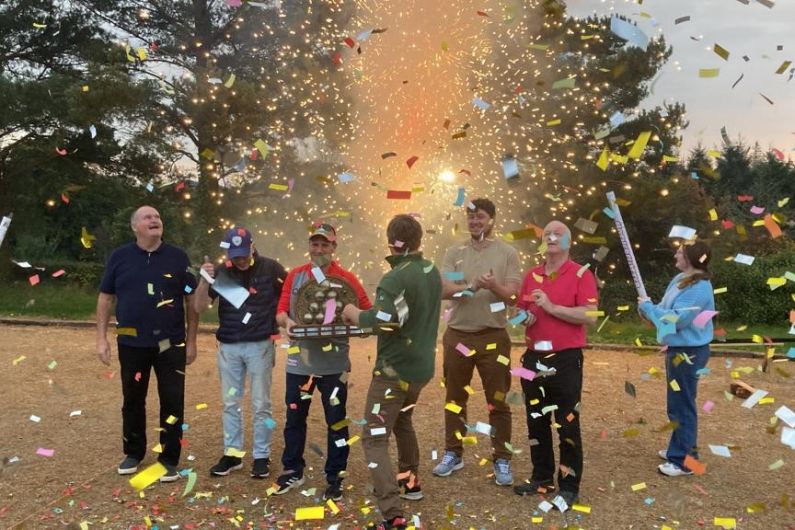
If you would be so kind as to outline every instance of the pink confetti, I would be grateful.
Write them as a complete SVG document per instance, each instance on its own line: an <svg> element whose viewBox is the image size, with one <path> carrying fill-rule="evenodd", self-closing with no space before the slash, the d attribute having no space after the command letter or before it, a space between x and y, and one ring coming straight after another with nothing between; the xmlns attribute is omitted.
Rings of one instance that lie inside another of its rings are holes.
<svg viewBox="0 0 795 530"><path fill-rule="evenodd" d="M53 272L51 276L54 278L57 278L64 275L67 272L63 269L60 269L60 270Z"/></svg>
<svg viewBox="0 0 795 530"><path fill-rule="evenodd" d="M695 327L703 329L706 325L718 312L711 310L704 310L695 317L693 321Z"/></svg>
<svg viewBox="0 0 795 530"><path fill-rule="evenodd" d="M240 0L227 0L227 6L230 7L238 7L242 5L242 1Z"/></svg>
<svg viewBox="0 0 795 530"><path fill-rule="evenodd" d="M463 355L469 357L467 356L473 355L471 351L467 346L462 343L458 343L456 346L456 350L460 352Z"/></svg>
<svg viewBox="0 0 795 530"><path fill-rule="evenodd" d="M40 283L40 278L38 274L34 275L29 277L29 281L30 285L34 286Z"/></svg>
<svg viewBox="0 0 795 530"><path fill-rule="evenodd" d="M763 213L765 211L765 207L753 206L750 208L750 212L755 215L759 215Z"/></svg>
<svg viewBox="0 0 795 530"><path fill-rule="evenodd" d="M448 308L447 310L446 308L443 314L443 320L446 322L448 322L450 318L452 310L452 308Z"/></svg>
<svg viewBox="0 0 795 530"><path fill-rule="evenodd" d="M35 454L45 457L53 457L54 453L54 449L38 448Z"/></svg>
<svg viewBox="0 0 795 530"><path fill-rule="evenodd" d="M325 314L323 324L327 324L331 323L334 319L337 306L337 302L336 299L329 299L326 305L325 310Z"/></svg>
<svg viewBox="0 0 795 530"><path fill-rule="evenodd" d="M526 368L522 367L518 367L510 370L510 373L515 376L531 381L536 377L536 373Z"/></svg>
<svg viewBox="0 0 795 530"><path fill-rule="evenodd" d="M715 405L715 403L711 401L707 400L702 407L703 410L708 413L712 411Z"/></svg>

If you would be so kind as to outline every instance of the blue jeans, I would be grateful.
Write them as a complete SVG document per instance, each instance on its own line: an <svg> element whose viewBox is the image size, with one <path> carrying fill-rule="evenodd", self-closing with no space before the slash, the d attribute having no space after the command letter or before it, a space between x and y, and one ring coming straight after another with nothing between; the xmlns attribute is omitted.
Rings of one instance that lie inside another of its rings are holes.
<svg viewBox="0 0 795 530"><path fill-rule="evenodd" d="M253 454L255 459L270 457L270 450L273 428L275 424L272 418L270 392L274 362L275 362L273 340L229 344L220 343L217 355L218 366L221 383L222 400L224 405L223 416L224 443L225 453L229 449L243 450L243 429L241 407L246 377L249 375L254 437Z"/></svg>
<svg viewBox="0 0 795 530"><path fill-rule="evenodd" d="M340 480L339 474L346 469L350 446L346 444L337 447L337 440L348 440L348 426L333 430L332 426L346 418L347 384L340 381L341 374L317 376L302 375L287 373L286 378L285 400L287 416L284 431L285 447L282 459L284 472L302 475L305 467L304 453L307 433L307 417L315 387L320 391L327 427L327 457L324 469L328 483ZM332 402L332 393L336 399Z"/></svg>
<svg viewBox="0 0 795 530"><path fill-rule="evenodd" d="M698 458L697 443L697 426L698 416L696 404L698 377L697 372L705 367L709 359L710 353L709 345L694 347L669 347L666 354L667 394L667 412L669 420L678 424L673 430L667 451L668 460L680 467L684 468L684 459L688 455ZM675 391L670 383L673 379L678 385L680 391ZM682 354L687 355L690 362L684 359Z"/></svg>

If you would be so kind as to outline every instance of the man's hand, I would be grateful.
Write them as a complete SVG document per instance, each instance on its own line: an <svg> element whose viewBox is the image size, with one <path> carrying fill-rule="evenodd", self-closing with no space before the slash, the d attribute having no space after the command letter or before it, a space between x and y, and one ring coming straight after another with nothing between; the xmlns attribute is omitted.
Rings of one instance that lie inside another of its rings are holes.
<svg viewBox="0 0 795 530"><path fill-rule="evenodd" d="M197 344L194 342L186 342L186 365L190 365L196 360L197 356Z"/></svg>
<svg viewBox="0 0 795 530"><path fill-rule="evenodd" d="M106 338L97 338L97 349L99 360L104 364L110 366L110 356L111 350L109 342Z"/></svg>
<svg viewBox="0 0 795 530"><path fill-rule="evenodd" d="M494 275L490 269L489 273L481 275L476 280L474 285L478 288L482 288L487 289L493 291L496 285L496 280Z"/></svg>
<svg viewBox="0 0 795 530"><path fill-rule="evenodd" d="M288 316L286 319L286 323L285 327L286 333L289 337L291 335L291 331L293 327L297 325L298 324L294 321Z"/></svg>
<svg viewBox="0 0 795 530"><path fill-rule="evenodd" d="M546 311L549 311L549 308L553 305L544 291L540 289L535 289L531 292L531 296L535 304Z"/></svg>
<svg viewBox="0 0 795 530"><path fill-rule="evenodd" d="M213 264L210 260L209 256L205 255L203 264L201 266L201 270L205 271L213 279L215 275L215 268Z"/></svg>
<svg viewBox="0 0 795 530"><path fill-rule="evenodd" d="M528 312L526 320L524 321L524 325L527 327L531 326L535 323L537 319L535 315L532 313Z"/></svg>
<svg viewBox="0 0 795 530"><path fill-rule="evenodd" d="M344 323L350 325L354 325L358 326L359 322L359 316L362 311L358 308L352 304L347 304L344 308L342 312L342 318Z"/></svg>

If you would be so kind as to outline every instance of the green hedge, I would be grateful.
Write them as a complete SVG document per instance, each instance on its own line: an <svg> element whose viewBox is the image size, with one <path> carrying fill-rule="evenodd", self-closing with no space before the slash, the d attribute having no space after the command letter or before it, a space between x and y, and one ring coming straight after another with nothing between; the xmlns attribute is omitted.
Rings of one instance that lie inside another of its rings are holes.
<svg viewBox="0 0 795 530"><path fill-rule="evenodd" d="M34 261L30 263L35 267L44 267L46 271L40 271L36 269L24 269L15 265L11 279L18 281L25 280L35 274L39 274L41 284L57 284L73 286L88 289L98 289L104 270L104 263L55 260L51 261ZM52 278L52 274L61 269L66 270L65 274L57 278Z"/></svg>

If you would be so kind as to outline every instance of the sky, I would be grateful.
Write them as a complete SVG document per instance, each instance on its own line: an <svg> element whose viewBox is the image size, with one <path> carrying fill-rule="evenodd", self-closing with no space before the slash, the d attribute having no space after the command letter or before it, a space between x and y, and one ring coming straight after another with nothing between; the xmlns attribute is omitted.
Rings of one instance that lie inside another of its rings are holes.
<svg viewBox="0 0 795 530"><path fill-rule="evenodd" d="M569 0L567 7L570 14L578 17L616 13L630 17L649 36L662 34L673 48L673 54L664 68L644 106L654 106L666 101L677 101L686 104L689 126L683 134L684 154L699 143L708 148L721 146L720 128L724 125L732 141L742 140L749 145L758 142L763 149L777 148L795 160L795 80L788 81L795 63L795 0L781 0L767 7L768 1L761 3L757 0L641 0L640 5L637 1L613 0ZM713 78L699 78L699 69L720 68L719 75ZM712 50L715 43L730 52L727 61ZM777 75L776 70L787 60L794 61L783 74ZM677 24L676 19L687 16L691 19ZM772 106L760 93L773 101ZM743 79L732 88L742 74Z"/></svg>

